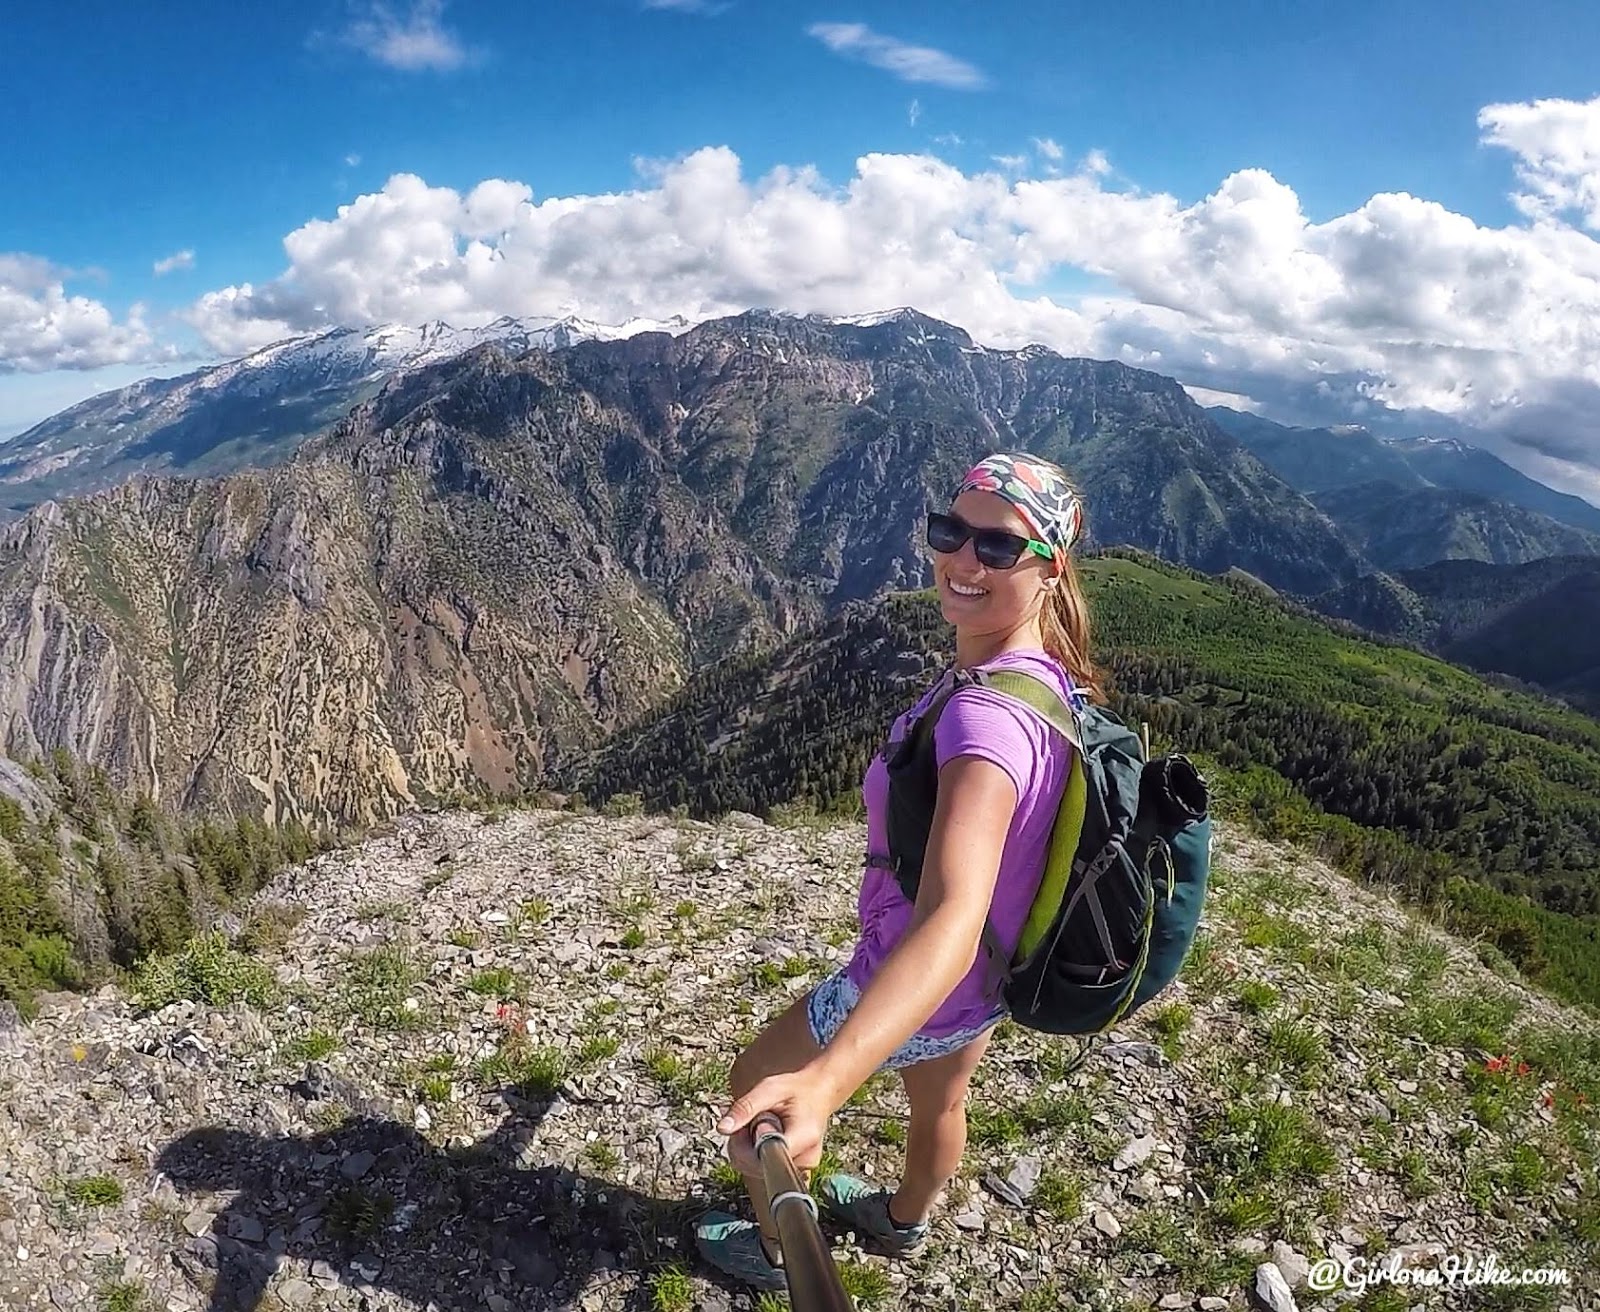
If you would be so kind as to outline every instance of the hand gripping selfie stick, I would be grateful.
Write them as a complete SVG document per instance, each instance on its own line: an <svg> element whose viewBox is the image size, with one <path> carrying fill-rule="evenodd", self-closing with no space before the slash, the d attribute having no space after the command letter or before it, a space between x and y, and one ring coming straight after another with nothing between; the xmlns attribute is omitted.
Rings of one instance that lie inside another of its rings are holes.
<svg viewBox="0 0 1600 1312"><path fill-rule="evenodd" d="M780 1120L766 1112L754 1120L755 1152L763 1173L772 1219L776 1225L791 1305L795 1312L855 1312L855 1305L843 1285L829 1247L818 1225L816 1203L802 1186L788 1150Z"/></svg>

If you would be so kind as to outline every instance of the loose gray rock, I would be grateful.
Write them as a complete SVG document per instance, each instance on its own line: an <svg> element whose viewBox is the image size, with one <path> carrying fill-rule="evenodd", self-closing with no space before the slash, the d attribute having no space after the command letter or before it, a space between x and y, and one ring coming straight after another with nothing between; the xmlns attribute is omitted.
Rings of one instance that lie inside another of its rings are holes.
<svg viewBox="0 0 1600 1312"><path fill-rule="evenodd" d="M1143 1164L1162 1144L1152 1136L1145 1135L1126 1144L1118 1153L1113 1163L1113 1169L1120 1172L1128 1171L1134 1166Z"/></svg>
<svg viewBox="0 0 1600 1312"><path fill-rule="evenodd" d="M1135 1062L1158 1068L1166 1063L1165 1054L1155 1044L1140 1041L1106 1043L1100 1050L1103 1056L1114 1062Z"/></svg>
<svg viewBox="0 0 1600 1312"><path fill-rule="evenodd" d="M23 1043L23 1025L17 1007L11 1001L0 1001L0 1053L10 1053L20 1051Z"/></svg>
<svg viewBox="0 0 1600 1312"><path fill-rule="evenodd" d="M657 1132L656 1141L663 1161L672 1161L689 1143L688 1137L672 1127L664 1127Z"/></svg>
<svg viewBox="0 0 1600 1312"><path fill-rule="evenodd" d="M987 1172L981 1179L983 1186L1010 1206L1020 1209L1025 1207L1036 1188L1042 1168L1042 1162L1035 1154L1019 1158L1006 1180Z"/></svg>
<svg viewBox="0 0 1600 1312"><path fill-rule="evenodd" d="M1297 1289L1303 1286L1309 1277L1310 1263L1308 1259L1283 1240L1278 1240L1272 1246L1271 1252L1273 1261L1291 1289Z"/></svg>
<svg viewBox="0 0 1600 1312"><path fill-rule="evenodd" d="M1297 1306L1283 1274L1273 1262L1264 1262L1257 1267L1255 1280L1251 1288L1251 1293L1257 1306L1269 1312L1297 1312Z"/></svg>
<svg viewBox="0 0 1600 1312"><path fill-rule="evenodd" d="M1038 1155L1030 1154L1019 1157L1007 1179L1006 1183L1023 1199L1031 1197L1037 1187L1042 1170L1042 1160Z"/></svg>
<svg viewBox="0 0 1600 1312"><path fill-rule="evenodd" d="M226 1218L226 1230L230 1237L249 1243L262 1243L265 1237L264 1227L259 1219L250 1215L239 1213L229 1213Z"/></svg>
<svg viewBox="0 0 1600 1312"><path fill-rule="evenodd" d="M349 1156L340 1164L340 1173L343 1178L353 1182L361 1179L370 1171L376 1160L375 1154L368 1151L360 1151Z"/></svg>
<svg viewBox="0 0 1600 1312"><path fill-rule="evenodd" d="M308 1304L316 1294L312 1286L298 1277L291 1277L283 1282L276 1290L277 1297L288 1307L300 1307Z"/></svg>

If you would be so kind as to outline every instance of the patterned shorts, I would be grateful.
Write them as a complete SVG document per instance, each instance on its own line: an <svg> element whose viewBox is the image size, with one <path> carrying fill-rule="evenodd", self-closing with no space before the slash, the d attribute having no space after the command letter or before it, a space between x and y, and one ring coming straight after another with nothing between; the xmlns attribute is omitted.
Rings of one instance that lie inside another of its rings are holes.
<svg viewBox="0 0 1600 1312"><path fill-rule="evenodd" d="M859 998L859 991L841 968L820 982L810 994L807 1012L812 1037L819 1047L824 1046L832 1039ZM937 1037L914 1034L884 1062L880 1069L898 1069L951 1054L966 1046L1005 1017L1006 1012L1003 1004L979 1025Z"/></svg>

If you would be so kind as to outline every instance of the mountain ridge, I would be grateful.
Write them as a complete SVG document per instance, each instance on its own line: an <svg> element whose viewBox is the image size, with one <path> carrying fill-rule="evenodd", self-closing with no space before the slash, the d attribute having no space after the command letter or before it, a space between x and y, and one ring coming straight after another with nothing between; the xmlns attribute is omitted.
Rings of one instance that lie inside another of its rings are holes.
<svg viewBox="0 0 1600 1312"><path fill-rule="evenodd" d="M370 1305L461 1312L501 1306L585 1312L733 1305L724 1281L694 1256L691 1223L711 1207L736 1206L741 1189L707 1117L726 1097L727 1064L753 1034L844 960L853 936L864 827L528 810L406 816L360 843L284 869L239 913L271 933L216 932L146 964L127 986L44 1000L32 1024L0 1014L0 1161L8 1245L28 1256L0 1266L0 1299L17 1308ZM1002 1024L968 1099L969 1144L932 1223L933 1244L914 1264L886 1262L824 1217L826 1239L862 1311L1152 1306L1173 1291L1245 1305L1258 1287L1304 1290L1315 1263L1436 1268L1448 1253L1495 1254L1505 1266L1566 1269L1572 1286L1530 1291L1591 1307L1600 1039L1593 1018L1533 991L1485 945L1464 941L1306 853L1275 846L1223 821L1204 925L1171 991L1081 1054L1051 1037ZM903 1159L905 1098L892 1079L870 1081L830 1123L827 1143L843 1168L893 1180Z"/></svg>
<svg viewBox="0 0 1600 1312"><path fill-rule="evenodd" d="M458 330L438 319L418 326L388 323L365 328L338 327L293 335L236 358L167 379L146 379L84 400L0 442L0 496L14 515L40 500L101 490L135 474L174 469L206 474L280 461L303 439L331 425L393 377L498 340L519 349L557 349L589 338L608 339L639 331L683 331L686 321L635 321L615 327L581 319L517 318L504 316L484 326Z"/></svg>
<svg viewBox="0 0 1600 1312"><path fill-rule="evenodd" d="M1600 613L1600 560L1588 555L1544 558L1517 565L1497 565L1475 560L1441 561L1425 567L1366 577L1313 600L1318 609L1377 633L1400 637L1468 667L1533 683L1589 712L1600 716L1600 649L1595 646L1593 625L1574 624L1574 616Z"/></svg>
<svg viewBox="0 0 1600 1312"><path fill-rule="evenodd" d="M1423 436L1381 437L1357 425L1321 428L1292 427L1223 406L1211 406L1205 413L1246 445L1298 489L1309 494L1330 493L1366 483L1387 482L1404 491L1430 487L1503 501L1588 533L1600 533L1600 508L1575 495L1559 492L1535 480L1488 451L1453 438Z"/></svg>
<svg viewBox="0 0 1600 1312"><path fill-rule="evenodd" d="M1497 500L1481 493L1429 485L1406 490L1386 482L1365 482L1311 494L1310 500L1333 519L1378 568L1389 571L1420 568L1441 560L1480 560L1490 564L1517 565L1544 558L1578 554L1600 556L1600 534L1577 528L1511 502Z"/></svg>
<svg viewBox="0 0 1600 1312"><path fill-rule="evenodd" d="M996 445L1022 445L1061 460L1086 483L1090 540L1126 541L1216 570L1238 567L1294 592L1325 592L1359 576L1365 565L1313 506L1213 425L1174 381L1109 362L1073 361L1050 353L978 351L961 331L918 316L866 326L757 314L550 353L489 343L395 378L279 466L204 481L147 477L92 498L36 508L0 537L0 698L5 746L27 754L61 746L169 799L264 807L263 814L372 816L457 787L520 788L536 775L547 744L579 744L631 719L706 660L775 640L831 606L929 579L920 521L971 463Z"/></svg>

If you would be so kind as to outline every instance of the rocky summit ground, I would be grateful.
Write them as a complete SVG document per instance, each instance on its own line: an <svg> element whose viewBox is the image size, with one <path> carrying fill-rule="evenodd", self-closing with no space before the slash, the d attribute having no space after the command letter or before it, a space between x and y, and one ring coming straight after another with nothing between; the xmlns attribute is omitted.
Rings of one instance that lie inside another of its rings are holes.
<svg viewBox="0 0 1600 1312"><path fill-rule="evenodd" d="M694 1215L735 1192L713 1123L729 1058L760 1024L848 952L863 831L858 823L772 825L737 813L717 822L532 809L407 815L360 843L286 871L212 938L90 997L49 996L31 1023L0 1015L0 1306L10 1309L584 1309L777 1308L712 1277L687 1242ZM1394 1256L1419 1272L1458 1256L1568 1269L1568 1286L1369 1287L1360 1307L1516 1305L1594 1309L1600 1236L1595 1157L1600 1048L1595 1022L1526 991L1493 953L1449 940L1397 905L1298 855L1225 828L1203 936L1182 979L1154 1005L1089 1050L1004 1027L972 1095L969 1154L922 1257L892 1263L831 1228L836 1258L860 1307L1015 1309L1333 1305L1358 1293L1310 1289L1311 1263ZM837 1117L829 1153L849 1167L889 1179L898 1167L904 1098L893 1079L877 1079Z"/></svg>

